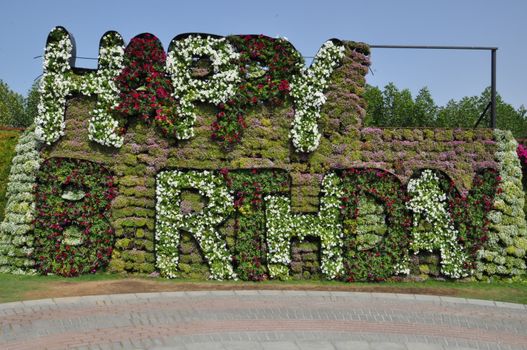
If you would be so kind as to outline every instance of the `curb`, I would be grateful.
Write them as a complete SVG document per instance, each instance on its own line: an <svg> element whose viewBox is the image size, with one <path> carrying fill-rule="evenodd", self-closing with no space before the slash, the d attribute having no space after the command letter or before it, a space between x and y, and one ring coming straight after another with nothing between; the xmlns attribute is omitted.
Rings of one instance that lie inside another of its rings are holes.
<svg viewBox="0 0 527 350"><path fill-rule="evenodd" d="M297 297L301 296L310 297L347 298L370 300L394 300L424 302L430 302L438 304L459 304L522 310L527 311L527 305L505 302L486 300L427 295L392 293L376 293L356 292L334 291L298 291L276 290L234 290L230 291L202 291L168 292L138 293L83 296L21 301L5 303L0 303L0 310L4 310L20 308L49 307L82 303L99 303L116 302L132 300L182 298L211 297L231 297L236 296L240 297L263 296Z"/></svg>

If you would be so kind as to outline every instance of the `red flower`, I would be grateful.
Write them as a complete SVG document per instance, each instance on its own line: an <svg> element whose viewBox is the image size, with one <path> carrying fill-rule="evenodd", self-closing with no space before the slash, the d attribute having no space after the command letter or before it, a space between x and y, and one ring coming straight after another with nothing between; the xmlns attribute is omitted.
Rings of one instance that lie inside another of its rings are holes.
<svg viewBox="0 0 527 350"><path fill-rule="evenodd" d="M169 96L167 92L161 87L156 90L157 95L162 98L168 98Z"/></svg>
<svg viewBox="0 0 527 350"><path fill-rule="evenodd" d="M238 115L238 121L239 125L240 125L244 128L248 127L247 126L244 119L242 115Z"/></svg>
<svg viewBox="0 0 527 350"><path fill-rule="evenodd" d="M286 80L281 80L279 85L278 88L281 91L289 91L290 89L289 82Z"/></svg>

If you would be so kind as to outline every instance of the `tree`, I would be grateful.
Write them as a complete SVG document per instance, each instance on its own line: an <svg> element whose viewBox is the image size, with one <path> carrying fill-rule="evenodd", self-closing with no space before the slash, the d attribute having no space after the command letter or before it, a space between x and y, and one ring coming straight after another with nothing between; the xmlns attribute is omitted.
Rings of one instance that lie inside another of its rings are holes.
<svg viewBox="0 0 527 350"><path fill-rule="evenodd" d="M428 88L424 86L419 92L415 99L413 114L412 126L434 125L437 116L438 108L435 103Z"/></svg>
<svg viewBox="0 0 527 350"><path fill-rule="evenodd" d="M365 125L384 126L409 126L412 124L414 105L410 90L406 89L401 91L392 83L388 83L382 92L378 87L367 86L365 95L368 105Z"/></svg>
<svg viewBox="0 0 527 350"><path fill-rule="evenodd" d="M384 101L382 91L377 86L366 85L364 96L364 98L367 102L366 117L365 115L364 124L369 126L378 125L383 120L384 116Z"/></svg>
<svg viewBox="0 0 527 350"><path fill-rule="evenodd" d="M413 120L414 102L411 93L409 89L404 89L400 91L396 89L389 93L394 95L390 97L391 103L388 107L391 113L390 117L393 122L400 125L409 126L415 126Z"/></svg>
<svg viewBox="0 0 527 350"><path fill-rule="evenodd" d="M441 108L438 115L438 121L437 125L443 127L474 127L478 119L487 106L490 100L490 88L486 88L480 96L465 97L458 101L450 100L446 106ZM497 93L496 98L496 116L497 128L505 130L511 130L515 137L525 137L527 134L527 114L524 106L520 106L517 110L511 105L503 101L501 96ZM490 109L479 123L479 127L487 127L490 123Z"/></svg>
<svg viewBox="0 0 527 350"><path fill-rule="evenodd" d="M0 80L0 125L9 126L19 126L19 121L24 118L24 101L23 97L19 94L11 90L7 84Z"/></svg>
<svg viewBox="0 0 527 350"><path fill-rule="evenodd" d="M25 111L23 120L21 120L21 126L26 127L30 126L34 121L37 116L38 112L38 105L40 97L39 88L39 80L34 82L32 86L29 90L24 104Z"/></svg>
<svg viewBox="0 0 527 350"><path fill-rule="evenodd" d="M479 96L464 97L458 101L450 100L443 108L436 105L427 87L422 88L414 100L408 89L400 90L392 83L388 83L382 91L377 87L367 86L364 97L368 104L367 112L364 124L368 126L403 127L434 127L457 128L473 128L490 101L490 88L486 88ZM527 137L527 111L523 105L517 109L504 101L498 93L496 99L497 125L498 129L507 129L512 131L515 137ZM488 127L490 119L490 111L487 112L480 122L479 127Z"/></svg>
<svg viewBox="0 0 527 350"><path fill-rule="evenodd" d="M468 128L474 127L475 124L486 106L478 97L473 96L471 97L463 97L460 101L451 100L443 107L439 109L436 121L435 126L449 128L455 127ZM482 121L479 126L489 125Z"/></svg>

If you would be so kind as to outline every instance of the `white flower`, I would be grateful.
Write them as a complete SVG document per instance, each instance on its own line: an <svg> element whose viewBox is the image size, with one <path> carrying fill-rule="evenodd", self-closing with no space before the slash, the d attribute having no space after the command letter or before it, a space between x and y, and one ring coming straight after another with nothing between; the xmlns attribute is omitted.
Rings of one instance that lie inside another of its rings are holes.
<svg viewBox="0 0 527 350"><path fill-rule="evenodd" d="M32 222L35 217L35 204L34 187L36 183L36 174L40 166L41 160L39 152L39 146L35 138L34 128L30 126L21 136L15 149L16 155L12 161L6 195L7 200L4 219L0 226L0 272L6 272L20 274L35 274L35 261L28 255L33 251L34 239L32 232L33 226Z"/></svg>
<svg viewBox="0 0 527 350"><path fill-rule="evenodd" d="M416 254L421 250L425 250L431 252L436 249L440 250L441 260L441 272L446 275L455 278L465 277L473 271L466 271L463 266L468 260L467 254L457 242L458 233L447 210L446 201L446 194L441 190L438 176L429 169L423 171L419 178L410 180L407 187L409 194L413 196L406 204L407 208L414 213L411 247ZM423 220L433 230L424 230L419 226Z"/></svg>
<svg viewBox="0 0 527 350"><path fill-rule="evenodd" d="M269 269L271 277L285 279L288 275L288 265L291 261L290 254L291 237L296 237L302 240L308 235L320 236L321 242L321 269L328 279L334 279L345 270L342 257L342 227L340 221L340 199L342 192L339 178L334 174L329 174L324 179L322 185L322 191L324 195L321 200L321 207L317 216L306 214L291 214L290 201L286 196L266 196L266 222Z"/></svg>
<svg viewBox="0 0 527 350"><path fill-rule="evenodd" d="M73 46L68 33L59 28L55 28L51 31L50 36L60 36L59 41L52 41L47 45L44 60L44 73L39 87L40 99L38 106L38 114L35 121L36 125L35 134L38 140L42 141L49 145L57 140L64 134L64 118L66 98L72 91L78 91L86 95L98 94L98 99L89 126L89 139L107 146L120 147L123 142L122 136L118 135L118 124L108 112L118 104L118 90L113 81L114 77L118 75L123 66L124 49L122 44L113 45L113 42L122 42L122 38L116 33L110 33L102 39L102 43L112 43L101 46L99 57L99 68L96 73L91 73L81 77L73 76L69 62Z"/></svg>
<svg viewBox="0 0 527 350"><path fill-rule="evenodd" d="M239 54L235 52L233 47L223 38L219 39L209 37L189 36L184 39L175 41L173 46L167 57L166 68L171 78L174 89L173 96L181 101L177 110L179 117L177 121L179 125L176 135L177 139L188 139L194 136L193 126L195 122L194 101L207 102L217 104L225 102L234 95L236 85L240 80L237 67L234 62L239 59ZM195 57L205 56L210 58L213 70L213 74L206 80L192 78L190 72L193 59Z"/></svg>
<svg viewBox="0 0 527 350"><path fill-rule="evenodd" d="M210 266L211 278L217 279L236 278L230 260L230 256L220 234L216 228L233 210L233 198L228 192L222 177L208 171L167 171L157 174L157 188L156 217L157 223L155 236L157 245L157 265L161 273L165 276L171 278L178 277L178 256L179 231L184 230L192 233L198 242ZM197 189L200 194L208 199L208 204L202 213L184 214L180 213L181 191L184 187Z"/></svg>
<svg viewBox="0 0 527 350"><path fill-rule="evenodd" d="M294 147L301 152L311 152L317 149L319 144L321 135L318 130L317 122L320 116L320 111L326 100L324 93L334 69L339 65L344 54L344 47L340 44L335 44L331 41L326 41L317 54L311 66L308 70L302 69L300 76L293 78L290 85L291 89L291 95L294 99L295 105L295 116L290 134Z"/></svg>

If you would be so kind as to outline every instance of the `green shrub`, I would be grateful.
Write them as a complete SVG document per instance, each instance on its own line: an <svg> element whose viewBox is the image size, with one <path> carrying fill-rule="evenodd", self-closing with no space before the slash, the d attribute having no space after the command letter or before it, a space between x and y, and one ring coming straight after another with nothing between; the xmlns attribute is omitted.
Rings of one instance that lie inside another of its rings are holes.
<svg viewBox="0 0 527 350"><path fill-rule="evenodd" d="M20 135L20 131L14 130L0 130L0 222L3 220L6 201L6 194L9 171L11 167L11 162L15 154L15 147L18 141Z"/></svg>

